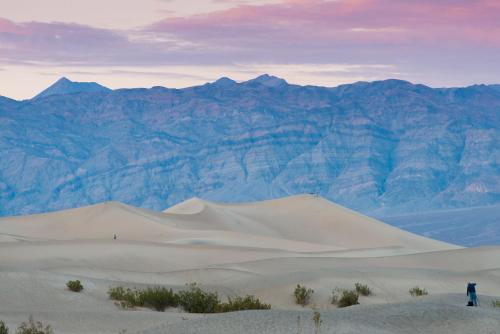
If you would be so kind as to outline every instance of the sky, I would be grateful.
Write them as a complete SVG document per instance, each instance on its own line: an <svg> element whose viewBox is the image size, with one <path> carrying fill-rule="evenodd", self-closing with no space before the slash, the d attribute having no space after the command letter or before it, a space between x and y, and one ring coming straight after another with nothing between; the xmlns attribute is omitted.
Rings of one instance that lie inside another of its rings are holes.
<svg viewBox="0 0 500 334"><path fill-rule="evenodd" d="M266 73L282 77L291 83L331 86L347 83L395 78L437 87L445 87L500 83L500 1L495 0L72 0L0 0L0 95L18 99L29 99L64 75L73 81L95 81L111 88L165 86L178 88L202 84L226 76L241 82Z"/></svg>

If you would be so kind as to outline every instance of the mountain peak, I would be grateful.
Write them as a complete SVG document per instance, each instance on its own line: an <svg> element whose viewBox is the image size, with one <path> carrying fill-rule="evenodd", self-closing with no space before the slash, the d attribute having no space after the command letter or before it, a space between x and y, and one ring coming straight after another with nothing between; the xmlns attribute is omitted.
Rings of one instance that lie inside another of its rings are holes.
<svg viewBox="0 0 500 334"><path fill-rule="evenodd" d="M257 77L257 78L247 81L247 83L255 83L263 85L269 87L271 87L275 88L282 87L288 84L284 79L274 76L268 74L264 74L262 75Z"/></svg>
<svg viewBox="0 0 500 334"><path fill-rule="evenodd" d="M93 82L74 82L65 77L62 77L56 81L56 82L46 89L34 97L34 99L37 99L53 95L58 95L79 93L84 92L105 92L111 90L97 83Z"/></svg>
<svg viewBox="0 0 500 334"><path fill-rule="evenodd" d="M56 81L56 85L58 82L59 84L62 83L72 83L72 81L65 77L61 77L60 79Z"/></svg>
<svg viewBox="0 0 500 334"><path fill-rule="evenodd" d="M231 86L237 83L237 82L227 77L222 77L214 82L213 81L213 85L220 87L226 87Z"/></svg>

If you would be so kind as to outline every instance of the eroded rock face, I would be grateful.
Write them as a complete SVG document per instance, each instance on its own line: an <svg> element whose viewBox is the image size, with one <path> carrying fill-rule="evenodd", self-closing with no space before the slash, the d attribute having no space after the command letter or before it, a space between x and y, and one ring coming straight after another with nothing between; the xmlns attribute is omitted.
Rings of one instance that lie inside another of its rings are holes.
<svg viewBox="0 0 500 334"><path fill-rule="evenodd" d="M212 84L184 89L155 88L58 94L21 102L0 99L0 216L42 212L111 200L117 200L145 208L162 209L194 196L221 201L244 201L266 199L300 193L316 193L344 205L368 213L384 214L500 203L500 90L494 86L477 86L453 89L435 89L398 80L351 84L333 88L290 85L278 78L263 76L242 84L225 78Z"/></svg>

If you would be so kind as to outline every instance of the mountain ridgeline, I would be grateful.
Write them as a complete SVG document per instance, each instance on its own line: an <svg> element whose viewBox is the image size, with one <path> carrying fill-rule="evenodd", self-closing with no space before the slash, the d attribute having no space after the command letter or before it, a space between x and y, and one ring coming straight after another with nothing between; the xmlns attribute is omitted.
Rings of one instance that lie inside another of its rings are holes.
<svg viewBox="0 0 500 334"><path fill-rule="evenodd" d="M227 78L200 86L182 89L163 88L110 90L97 84L84 85L65 80L32 100L16 101L0 97L0 216L43 212L112 200L153 209L162 209L194 196L213 200L235 202L261 200L302 193L315 193L346 206L366 213L379 215L495 204L500 203L500 87L480 85L463 88L436 89L399 80L363 82L331 88L292 85L281 79L265 75L241 84Z"/></svg>

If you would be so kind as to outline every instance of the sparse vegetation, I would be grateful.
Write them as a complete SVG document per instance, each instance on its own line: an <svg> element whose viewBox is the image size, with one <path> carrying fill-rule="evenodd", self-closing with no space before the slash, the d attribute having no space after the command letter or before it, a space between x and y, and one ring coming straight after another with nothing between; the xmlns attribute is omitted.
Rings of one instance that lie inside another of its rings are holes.
<svg viewBox="0 0 500 334"><path fill-rule="evenodd" d="M83 290L83 286L79 280L75 280L73 281L71 280L67 282L66 285L68 288L70 290L74 292L79 292Z"/></svg>
<svg viewBox="0 0 500 334"><path fill-rule="evenodd" d="M342 292L339 299L338 300L337 304L339 308L341 308L359 304L358 299L359 301L359 295L356 290L342 290Z"/></svg>
<svg viewBox="0 0 500 334"><path fill-rule="evenodd" d="M52 329L50 325L45 326L40 322L39 321L35 322L32 316L30 316L28 321L27 322L23 322L17 329L16 334L54 334L53 330Z"/></svg>
<svg viewBox="0 0 500 334"><path fill-rule="evenodd" d="M421 288L417 286L413 287L414 288L409 289L409 294L413 297L417 297L421 296L428 295L428 291L425 289Z"/></svg>
<svg viewBox="0 0 500 334"><path fill-rule="evenodd" d="M311 300L314 290L308 288L299 284L298 284L294 291L294 295L296 303L300 305L305 306L309 304Z"/></svg>
<svg viewBox="0 0 500 334"><path fill-rule="evenodd" d="M358 294L364 296L368 296L372 294L372 292L370 288L366 284L362 284L358 282L359 283L355 283L355 289Z"/></svg>
<svg viewBox="0 0 500 334"><path fill-rule="evenodd" d="M164 287L150 287L143 289L133 289L120 287L113 287L108 290L109 298L116 301L116 305L122 308L147 307L159 311L163 311L169 307L176 307L181 306L186 312L193 313L209 313L228 312L244 310L270 309L271 305L263 303L256 297L249 295L242 297L237 296L232 298L230 297L227 302L221 303L217 293L204 291L197 283L188 284L186 289L175 294L172 289L168 289Z"/></svg>
<svg viewBox="0 0 500 334"><path fill-rule="evenodd" d="M500 300L492 300L492 306L495 308L500 308ZM0 332L1 334L1 330Z"/></svg>
<svg viewBox="0 0 500 334"><path fill-rule="evenodd" d="M318 334L320 331L322 322L321 317L321 315L319 311L314 311L313 315L313 319L315 330L315 334Z"/></svg>
<svg viewBox="0 0 500 334"><path fill-rule="evenodd" d="M263 303L257 298L250 295L244 297L240 297L228 298L228 302L224 303L220 303L217 308L217 312L229 312L245 310L262 310L271 309L271 305Z"/></svg>
<svg viewBox="0 0 500 334"><path fill-rule="evenodd" d="M0 334L9 334L9 329L3 321L0 321Z"/></svg>
<svg viewBox="0 0 500 334"><path fill-rule="evenodd" d="M191 284L187 285L187 289L179 292L178 295L179 304L186 312L193 313L216 313L220 301L217 293L213 292L207 292L201 289L195 282Z"/></svg>

